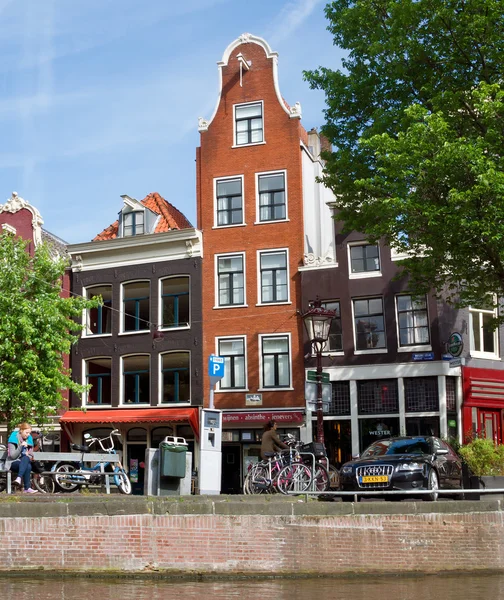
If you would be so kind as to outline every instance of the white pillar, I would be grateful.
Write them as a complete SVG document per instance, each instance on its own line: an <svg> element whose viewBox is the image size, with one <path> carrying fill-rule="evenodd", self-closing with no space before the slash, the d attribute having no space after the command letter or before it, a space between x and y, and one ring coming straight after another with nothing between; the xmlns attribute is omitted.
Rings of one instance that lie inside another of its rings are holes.
<svg viewBox="0 0 504 600"><path fill-rule="evenodd" d="M400 376L397 381L398 394L399 414L400 426L399 435L406 435L406 427L405 404L404 379Z"/></svg>
<svg viewBox="0 0 504 600"><path fill-rule="evenodd" d="M351 429L352 451L352 456L356 456L360 453L359 442L359 432L358 409L358 403L357 382L354 380L350 380L350 395L351 417Z"/></svg>
<svg viewBox="0 0 504 600"><path fill-rule="evenodd" d="M438 383L439 405L440 431L440 437L444 439L448 438L447 408L446 395L446 378L444 375L440 375L437 377Z"/></svg>

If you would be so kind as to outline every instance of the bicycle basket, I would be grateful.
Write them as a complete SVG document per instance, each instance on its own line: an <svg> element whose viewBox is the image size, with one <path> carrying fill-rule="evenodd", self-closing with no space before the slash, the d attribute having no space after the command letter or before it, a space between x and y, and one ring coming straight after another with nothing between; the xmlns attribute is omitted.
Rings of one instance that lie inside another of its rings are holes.
<svg viewBox="0 0 504 600"><path fill-rule="evenodd" d="M310 442L312 443L305 444L299 449L301 453L309 453L314 454L316 458L324 458L327 456L324 444L317 442Z"/></svg>

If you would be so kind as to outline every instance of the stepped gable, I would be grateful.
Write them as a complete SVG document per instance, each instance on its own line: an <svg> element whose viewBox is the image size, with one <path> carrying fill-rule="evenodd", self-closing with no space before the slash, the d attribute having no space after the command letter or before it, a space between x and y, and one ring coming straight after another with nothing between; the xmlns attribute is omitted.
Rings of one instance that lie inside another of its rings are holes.
<svg viewBox="0 0 504 600"><path fill-rule="evenodd" d="M153 233L160 233L172 230L178 230L192 227L192 225L185 216L184 214L167 201L156 191L147 195L144 199L140 201L144 206L160 216ZM117 238L119 223L118 219L115 222L106 228L91 241L98 241L109 240Z"/></svg>

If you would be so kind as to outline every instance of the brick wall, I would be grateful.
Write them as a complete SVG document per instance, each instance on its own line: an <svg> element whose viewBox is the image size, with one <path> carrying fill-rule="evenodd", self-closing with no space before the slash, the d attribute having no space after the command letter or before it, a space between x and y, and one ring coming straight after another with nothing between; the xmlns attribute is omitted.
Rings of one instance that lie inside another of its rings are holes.
<svg viewBox="0 0 504 600"><path fill-rule="evenodd" d="M0 568L4 570L27 569L37 567L49 570L123 570L128 571L179 570L209 573L263 573L283 575L294 573L340 574L357 571L396 572L432 572L452 570L504 569L504 526L502 513L496 511L459 514L432 513L401 515L334 515L330 516L198 515L68 516L64 517L0 519Z"/></svg>

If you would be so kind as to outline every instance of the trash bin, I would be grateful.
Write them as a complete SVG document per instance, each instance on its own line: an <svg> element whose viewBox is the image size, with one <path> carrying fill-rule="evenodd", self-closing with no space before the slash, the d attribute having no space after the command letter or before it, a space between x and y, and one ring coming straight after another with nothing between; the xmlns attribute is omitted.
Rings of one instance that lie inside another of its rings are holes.
<svg viewBox="0 0 504 600"><path fill-rule="evenodd" d="M186 455L188 448L188 446L184 438L179 437L167 436L160 444L160 476L165 477L184 478L186 471Z"/></svg>

